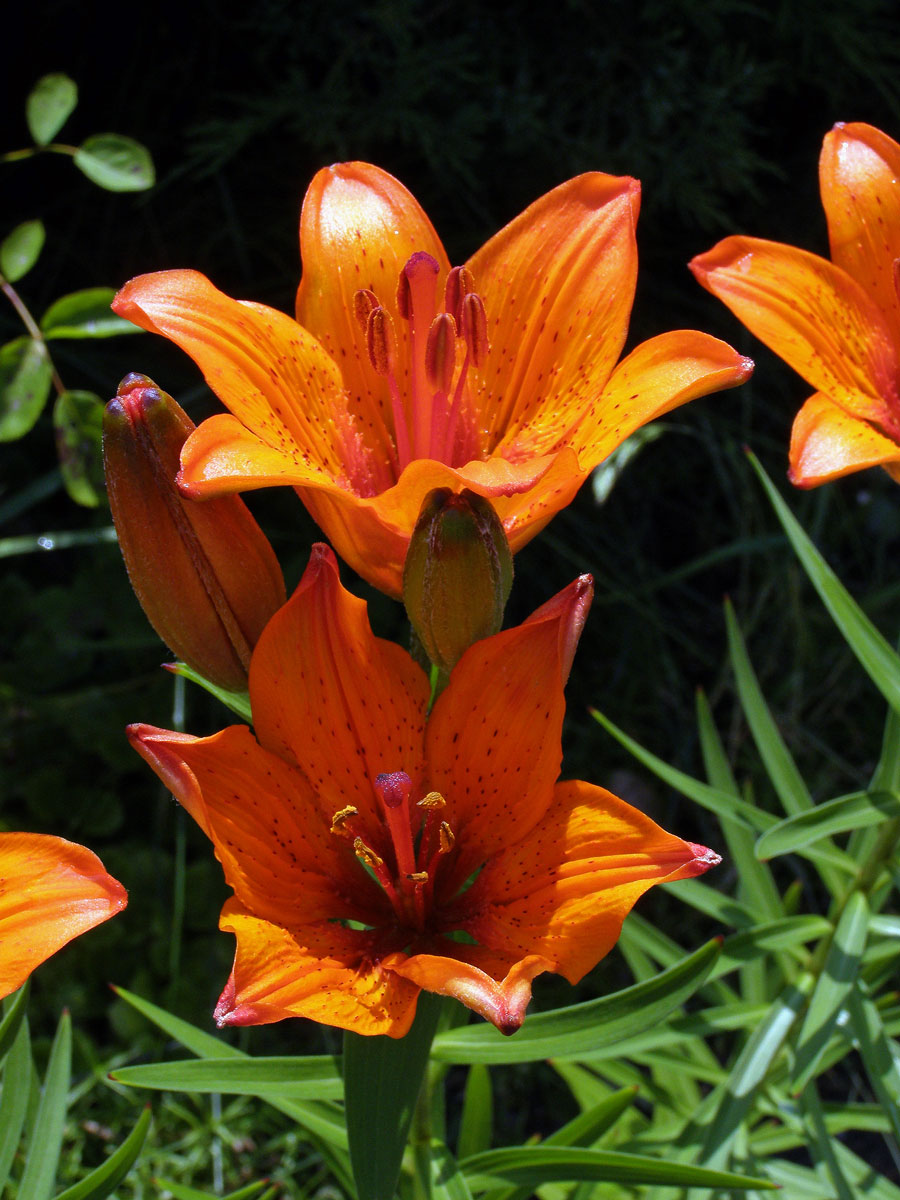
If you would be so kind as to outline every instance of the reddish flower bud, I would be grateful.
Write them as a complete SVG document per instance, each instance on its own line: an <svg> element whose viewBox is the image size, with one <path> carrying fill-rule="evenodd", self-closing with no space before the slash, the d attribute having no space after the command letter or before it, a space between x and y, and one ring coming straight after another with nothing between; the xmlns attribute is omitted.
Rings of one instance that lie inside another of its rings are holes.
<svg viewBox="0 0 900 1200"><path fill-rule="evenodd" d="M409 618L432 662L448 673L470 645L499 631L512 581L512 557L503 526L489 501L466 489L459 493L443 488L433 490L425 499L410 542L403 575L403 598Z"/></svg>
<svg viewBox="0 0 900 1200"><path fill-rule="evenodd" d="M152 626L174 653L216 685L235 691L246 690L250 654L267 621L286 599L283 578L273 550L244 503L236 495L200 502L183 497L176 485L181 448L195 426L177 403L144 375L129 374L105 409L103 428L103 453L111 511L131 584Z"/></svg>

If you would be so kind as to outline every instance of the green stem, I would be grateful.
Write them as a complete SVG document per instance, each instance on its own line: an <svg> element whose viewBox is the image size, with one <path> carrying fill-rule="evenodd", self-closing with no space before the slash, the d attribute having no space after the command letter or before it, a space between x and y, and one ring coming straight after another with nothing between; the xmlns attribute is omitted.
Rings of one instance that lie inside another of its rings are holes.
<svg viewBox="0 0 900 1200"><path fill-rule="evenodd" d="M44 353L51 366L53 385L58 394L62 396L66 389L56 369L41 330L31 313L9 281L0 274L0 288L7 297L24 325L30 337L43 348Z"/></svg>

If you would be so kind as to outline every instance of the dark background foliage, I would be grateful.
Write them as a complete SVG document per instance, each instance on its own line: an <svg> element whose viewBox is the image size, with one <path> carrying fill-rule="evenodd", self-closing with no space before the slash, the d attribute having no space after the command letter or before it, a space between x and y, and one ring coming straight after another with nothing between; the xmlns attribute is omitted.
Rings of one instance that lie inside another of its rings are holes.
<svg viewBox="0 0 900 1200"><path fill-rule="evenodd" d="M593 703L663 758L698 771L692 709L695 687L709 691L739 768L747 733L734 714L724 656L723 594L731 593L769 699L806 774L824 794L862 783L876 753L881 708L804 583L740 452L746 442L782 480L791 420L808 389L692 281L685 262L731 231L828 250L815 173L821 137L836 120L866 120L900 136L900 13L890 0L667 0L557 0L524 22L521 4L402 0L363 4L263 0L255 5L86 5L46 0L21 16L28 29L2 76L5 150L27 144L23 99L41 74L63 70L79 83L82 99L64 139L110 128L142 140L155 156L160 184L148 195L103 194L54 155L3 166L1 233L35 215L48 226L48 250L21 290L37 312L63 292L166 267L195 266L230 293L291 309L298 276L297 219L304 188L318 167L343 157L374 160L401 178L420 198L457 262L541 193L575 173L593 168L641 178L645 198L638 239L642 265L630 343L677 326L719 334L759 362L750 385L679 409L598 507L589 486L519 558L509 618L516 621L582 570L595 573L598 597L571 681L566 770L615 787L683 834L703 840L703 816L643 778L586 714ZM214 931L224 887L207 847L128 748L121 730L127 721L171 722L172 682L156 668L166 657L130 592L115 545L4 558L0 575L0 758L3 827L51 831L92 845L131 891L130 911L60 955L35 977L35 995L49 1022L64 1002L103 1040L108 978L145 993L204 1025L230 965L231 940ZM898 495L885 474L872 472L790 500L849 586L890 637L897 626ZM109 512L78 510L61 491L48 420L21 442L0 446L0 537L106 526ZM192 363L163 341L144 336L99 343L57 343L60 370L70 384L110 395L129 369L150 374L199 419L214 407ZM298 579L316 532L292 493L272 492L250 498L285 565L289 587ZM222 712L194 689L187 699L187 728L203 734L222 725ZM404 637L396 607L374 596L374 619L390 636ZM13 312L0 308L0 342L19 334ZM121 1038L137 1029L122 1007L112 1011ZM617 969L612 961L594 986L607 986Z"/></svg>

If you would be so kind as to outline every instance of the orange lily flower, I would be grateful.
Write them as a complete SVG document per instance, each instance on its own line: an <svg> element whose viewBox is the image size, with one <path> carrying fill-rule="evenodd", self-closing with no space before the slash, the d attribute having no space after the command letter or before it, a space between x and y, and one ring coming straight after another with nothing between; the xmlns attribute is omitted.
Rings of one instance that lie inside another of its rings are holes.
<svg viewBox="0 0 900 1200"><path fill-rule="evenodd" d="M344 163L319 171L306 194L299 225L303 274L297 297L297 321L257 303L232 301L196 271L178 270L137 277L121 290L112 306L118 314L177 343L192 356L231 414L211 417L190 437L182 456L181 487L195 498L279 484L293 485L344 561L377 587L399 598L407 543L426 494L436 487L473 491L492 500L515 553L573 498L586 476L638 427L692 398L743 382L753 365L720 341L694 331L667 332L638 346L616 367L625 341L637 274L635 223L639 206L638 181L593 172L570 180L538 200L459 268L453 268L426 214L398 180L368 163Z"/></svg>
<svg viewBox="0 0 900 1200"><path fill-rule="evenodd" d="M333 553L320 544L292 600L271 619L256 647L249 672L254 731L236 725L205 739L140 725L130 728L131 741L209 836L235 896L224 904L220 925L238 938L234 968L215 1013L220 1025L263 1024L298 1015L364 1034L402 1035L410 1028L420 989L455 997L508 1033L520 1027L536 974L554 970L575 983L612 947L631 905L653 884L698 875L720 860L712 852L672 836L609 792L582 781L558 783L564 682L591 593L590 577L582 577L522 625L478 642L463 655L429 715L427 676L403 648L372 635L364 603L341 587Z"/></svg>
<svg viewBox="0 0 900 1200"><path fill-rule="evenodd" d="M35 968L74 938L105 921L127 906L127 894L122 885L107 873L98 857L86 848L58 837L26 833L1 833L0 838L0 998L20 987Z"/></svg>
<svg viewBox="0 0 900 1200"><path fill-rule="evenodd" d="M867 467L881 465L900 482L900 302L897 285L900 256L900 145L871 125L838 123L825 137L820 158L820 189L829 232L831 261L788 245L739 236L727 238L689 264L700 283L725 302L744 324L817 390L800 409L792 429L789 478L799 487L812 487Z"/></svg>

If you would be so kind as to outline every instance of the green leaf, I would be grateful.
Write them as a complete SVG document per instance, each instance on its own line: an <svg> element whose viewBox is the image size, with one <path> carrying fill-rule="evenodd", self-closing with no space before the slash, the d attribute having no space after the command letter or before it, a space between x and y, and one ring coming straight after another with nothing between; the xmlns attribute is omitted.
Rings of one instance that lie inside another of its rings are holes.
<svg viewBox="0 0 900 1200"><path fill-rule="evenodd" d="M815 1074L820 1060L835 1029L843 1006L857 975L860 959L865 948L869 919L869 907L865 894L856 890L850 896L840 917L827 953L824 965L815 985L798 1039L792 1081L792 1090L799 1093Z"/></svg>
<svg viewBox="0 0 900 1200"><path fill-rule="evenodd" d="M92 287L67 294L54 302L46 311L40 321L40 327L46 339L100 338L144 332L135 325L112 312L110 306L116 294L114 289L105 287Z"/></svg>
<svg viewBox="0 0 900 1200"><path fill-rule="evenodd" d="M725 610L730 655L740 701L756 745L777 795L788 815L793 815L811 807L812 801L808 790L786 746L766 704L747 653L745 644L731 604L726 601Z"/></svg>
<svg viewBox="0 0 900 1200"><path fill-rule="evenodd" d="M447 1147L437 1139L431 1139L430 1144L421 1148L428 1157L427 1169L430 1180L432 1200L471 1200L471 1193L463 1173L460 1169L456 1160Z"/></svg>
<svg viewBox="0 0 900 1200"><path fill-rule="evenodd" d="M842 635L872 681L893 708L900 710L900 658L848 593L803 530L753 454L748 451L748 456L805 571Z"/></svg>
<svg viewBox="0 0 900 1200"><path fill-rule="evenodd" d="M842 1027L842 1032L856 1042L869 1081L885 1115L891 1124L895 1140L900 1144L900 1064L895 1057L883 1026L880 1014L874 1003L856 987L851 988L847 996L847 1009L850 1018L849 1027Z"/></svg>
<svg viewBox="0 0 900 1200"><path fill-rule="evenodd" d="M64 74L48 74L40 79L28 96L26 102L26 119L30 133L36 144L43 146L50 142L63 126L78 103L78 89L74 81Z"/></svg>
<svg viewBox="0 0 900 1200"><path fill-rule="evenodd" d="M182 662L177 662L172 664L166 664L167 668L171 673L185 678L199 685L222 702L227 707L249 724L252 724L252 714L248 692L232 692L218 686L204 677L192 667Z"/></svg>
<svg viewBox="0 0 900 1200"><path fill-rule="evenodd" d="M442 1004L442 997L423 991L418 998L416 1015L410 1030L403 1038L391 1038L385 1035L365 1036L345 1031L343 1058L346 1118L352 1168L359 1200L390 1200L394 1196L412 1116L419 1094Z"/></svg>
<svg viewBox="0 0 900 1200"><path fill-rule="evenodd" d="M52 385L52 367L45 345L24 335L0 348L0 442L16 440L25 435L36 423L46 403Z"/></svg>
<svg viewBox="0 0 900 1200"><path fill-rule="evenodd" d="M463 1161L460 1165L472 1190L488 1190L502 1183L510 1183L535 1188L549 1182L587 1180L635 1185L653 1184L741 1189L752 1188L771 1189L775 1186L767 1180L634 1154L599 1149L544 1146L526 1146L491 1150Z"/></svg>
<svg viewBox="0 0 900 1200"><path fill-rule="evenodd" d="M86 391L66 391L58 397L54 405L53 418L58 456L63 479L68 493L75 502L86 507L97 507L105 496L102 450L102 423L104 404L96 394Z"/></svg>
<svg viewBox="0 0 900 1200"><path fill-rule="evenodd" d="M523 1027L512 1037L506 1038L491 1025L486 1024L448 1030L435 1038L431 1056L441 1061L456 1063L505 1063L536 1061L551 1057L575 1057L617 1043L626 1037L656 1025L694 993L703 983L720 953L721 942L714 940L651 980L592 1001L527 1017Z"/></svg>
<svg viewBox="0 0 900 1200"><path fill-rule="evenodd" d="M145 147L132 138L110 133L90 136L78 149L74 157L75 165L93 182L104 189L115 192L126 192L146 190L155 184L155 172L151 156Z"/></svg>
<svg viewBox="0 0 900 1200"><path fill-rule="evenodd" d="M29 980L8 998L5 1005L5 1011L0 1026L0 1063L12 1046L18 1035L21 1024L26 1014L29 990Z"/></svg>
<svg viewBox="0 0 900 1200"><path fill-rule="evenodd" d="M32 1075L31 1048L27 1017L20 1023L17 1035L3 1065L2 1075L3 1085L0 1094L0 1194L4 1194L11 1166L15 1157L27 1113Z"/></svg>
<svg viewBox="0 0 900 1200"><path fill-rule="evenodd" d="M483 1064L475 1063L469 1068L464 1095L457 1149L457 1157L462 1158L482 1151L490 1147L492 1139L493 1113L493 1096L489 1069Z"/></svg>
<svg viewBox="0 0 900 1200"><path fill-rule="evenodd" d="M144 1144L151 1122L151 1112L147 1106L126 1139L108 1159L77 1183L56 1196L54 1200L103 1200L111 1194L125 1178L137 1159Z"/></svg>
<svg viewBox="0 0 900 1200"><path fill-rule="evenodd" d="M796 816L785 819L761 835L756 844L756 854L761 859L768 859L802 850L818 840L854 829L879 824L889 817L900 815L900 798L887 792L870 793L856 792L828 801Z"/></svg>
<svg viewBox="0 0 900 1200"><path fill-rule="evenodd" d="M71 1073L71 1050L72 1042L71 1021L67 1011L62 1016L52 1045L36 1119L28 1142L26 1163L19 1185L18 1195L29 1200L48 1200L52 1192L62 1144Z"/></svg>
<svg viewBox="0 0 900 1200"><path fill-rule="evenodd" d="M730 971L750 959L763 955L772 950L796 949L808 942L830 935L833 927L824 917L808 914L762 924L729 936L725 939L722 956L713 969L712 977L716 978Z"/></svg>
<svg viewBox="0 0 900 1200"><path fill-rule="evenodd" d="M16 282L29 272L39 257L45 241L45 229L41 220L29 220L17 226L0 244L0 273L10 282Z"/></svg>
<svg viewBox="0 0 900 1200"><path fill-rule="evenodd" d="M262 1193L266 1196L270 1195L270 1191L264 1191L268 1186L268 1180L260 1180L244 1186L237 1190L229 1193L224 1197L214 1193L210 1193L169 1179L155 1178L154 1183L158 1189L170 1192L176 1200L247 1200Z"/></svg>
<svg viewBox="0 0 900 1200"><path fill-rule="evenodd" d="M246 1053L123 988L114 987L116 994L165 1033L194 1054L206 1058L250 1059ZM341 1110L327 1102L318 1103L311 1101L302 1102L268 1095L265 1100L272 1107L289 1116L301 1126L339 1151L346 1149L347 1139Z"/></svg>
<svg viewBox="0 0 900 1200"><path fill-rule="evenodd" d="M814 1086L810 1085L805 1090L802 1098L811 1156L816 1170L823 1182L830 1182L839 1200L856 1200L856 1193L848 1184L834 1151L834 1142L826 1127L823 1109L817 1092Z"/></svg>
<svg viewBox="0 0 900 1200"><path fill-rule="evenodd" d="M215 1092L237 1095L273 1096L304 1099L321 1099L340 1098L344 1091L335 1059L329 1056L294 1057L286 1056L236 1058L227 1056L222 1058L208 1058L160 1063L118 1068L110 1073L112 1079L129 1086L177 1091L206 1093Z"/></svg>

